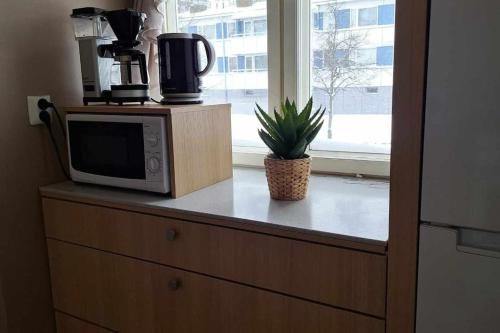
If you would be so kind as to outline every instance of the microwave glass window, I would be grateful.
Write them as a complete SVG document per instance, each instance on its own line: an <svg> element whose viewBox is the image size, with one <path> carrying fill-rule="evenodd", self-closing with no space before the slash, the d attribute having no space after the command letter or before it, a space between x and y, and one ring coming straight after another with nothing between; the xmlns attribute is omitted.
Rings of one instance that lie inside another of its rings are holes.
<svg viewBox="0 0 500 333"><path fill-rule="evenodd" d="M143 135L143 129L142 124L131 123L98 122L78 121L69 121L69 127L71 151L71 162L74 169L83 172L97 175L121 178L134 179L145 179L145 175Z"/></svg>
<svg viewBox="0 0 500 333"><path fill-rule="evenodd" d="M86 159L88 161L98 161L102 165L113 166L117 168L123 169L127 167L128 162L127 141L125 137L118 137L98 135L87 135L82 142L82 154ZM97 146L100 149L96 149Z"/></svg>

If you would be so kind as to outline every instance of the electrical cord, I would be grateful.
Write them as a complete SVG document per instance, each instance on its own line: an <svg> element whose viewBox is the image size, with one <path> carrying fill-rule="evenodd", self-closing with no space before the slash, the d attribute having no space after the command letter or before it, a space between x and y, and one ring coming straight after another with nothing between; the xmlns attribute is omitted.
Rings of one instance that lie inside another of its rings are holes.
<svg viewBox="0 0 500 333"><path fill-rule="evenodd" d="M64 166L60 152L51 126L51 118L50 113L45 109L41 109L43 110L39 113L39 117L42 122L46 125L50 137L55 151L57 156L58 162L63 173L67 179L70 179L70 177ZM60 120L60 124L62 124L62 120ZM64 128L62 128L63 132L64 134ZM53 106L51 107L55 110Z"/></svg>
<svg viewBox="0 0 500 333"><path fill-rule="evenodd" d="M149 98L152 99L150 100L158 104L163 104L161 102L153 98Z"/></svg>
<svg viewBox="0 0 500 333"><path fill-rule="evenodd" d="M51 108L53 109L55 113L62 131L64 138L66 138L66 133L64 125L61 117L57 109L54 104L50 102L43 98L39 100L37 104L40 109L45 111L49 108Z"/></svg>

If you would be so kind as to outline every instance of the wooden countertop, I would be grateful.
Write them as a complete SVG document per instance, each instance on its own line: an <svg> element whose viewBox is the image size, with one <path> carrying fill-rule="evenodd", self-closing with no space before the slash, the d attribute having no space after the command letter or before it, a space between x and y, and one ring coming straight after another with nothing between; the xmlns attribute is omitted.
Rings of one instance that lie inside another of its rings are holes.
<svg viewBox="0 0 500 333"><path fill-rule="evenodd" d="M156 194L107 187L66 182L42 187L41 192L44 197L48 197L94 204L160 215L187 219L237 228L302 239L380 253L386 253L389 224L389 181L371 180L348 177L317 175L311 175L308 194L305 200L294 202L284 202L270 199L264 169L234 168L234 178L216 184L176 199Z"/></svg>
<svg viewBox="0 0 500 333"><path fill-rule="evenodd" d="M121 105L123 106L112 104L107 105L99 104L93 104L85 106L66 106L62 108L65 113L110 113L155 115L188 112L196 112L202 110L218 109L222 107L230 108L231 104L227 103L215 104L203 104L169 105L163 105L155 103L147 103L143 105Z"/></svg>

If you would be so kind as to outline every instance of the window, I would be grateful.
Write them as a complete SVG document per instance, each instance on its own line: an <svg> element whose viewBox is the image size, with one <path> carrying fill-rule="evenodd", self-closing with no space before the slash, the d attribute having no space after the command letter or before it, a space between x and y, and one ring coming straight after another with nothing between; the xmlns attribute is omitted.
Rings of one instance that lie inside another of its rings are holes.
<svg viewBox="0 0 500 333"><path fill-rule="evenodd" d="M167 21L172 13L178 30L197 32L199 27L204 27L199 32L205 35L213 45L217 59L213 70L202 79L202 90L203 100L208 103L232 103L232 133L233 145L239 147L265 147L257 133L259 125L254 113L255 102L267 109L268 107L267 35L267 1L256 2L246 7L237 7L237 1L224 1L223 6L221 0L204 0L205 7L200 10L197 6L195 11L190 10L200 0L167 1Z"/></svg>
<svg viewBox="0 0 500 333"><path fill-rule="evenodd" d="M246 56L245 59L245 70L248 71L252 71L253 69L253 57L251 56Z"/></svg>
<svg viewBox="0 0 500 333"><path fill-rule="evenodd" d="M239 71L244 71L245 69L245 56L237 56L237 60L238 68Z"/></svg>
<svg viewBox="0 0 500 333"><path fill-rule="evenodd" d="M378 47L377 50L376 61L378 66L392 66L393 64L393 46L387 46L383 47Z"/></svg>
<svg viewBox="0 0 500 333"><path fill-rule="evenodd" d="M216 38L219 39L227 38L227 23L225 22L221 23L217 23L216 26ZM214 35L210 35L210 38L207 34L206 37L210 39L214 39Z"/></svg>
<svg viewBox="0 0 500 333"><path fill-rule="evenodd" d="M356 64L360 66L364 66L373 65L377 63L378 63L378 49L372 48L368 48L364 49L361 49L357 50L356 55Z"/></svg>
<svg viewBox="0 0 500 333"><path fill-rule="evenodd" d="M348 51L347 49L338 49L334 51L334 57L333 61L335 65L341 68L350 66L349 56Z"/></svg>
<svg viewBox="0 0 500 333"><path fill-rule="evenodd" d="M245 35L249 35L252 34L252 21L245 21L244 24L244 33Z"/></svg>
<svg viewBox="0 0 500 333"><path fill-rule="evenodd" d="M381 25L387 25L394 24L395 22L395 5L391 4L392 5L382 5L378 7L378 24Z"/></svg>
<svg viewBox="0 0 500 333"><path fill-rule="evenodd" d="M167 16L174 15L177 30L206 34L214 46L217 57L215 69L203 78L203 98L207 103L228 102L232 104L232 134L235 156L242 151L249 156L259 155L261 160L267 151L256 132L260 126L253 112L256 103L269 110L278 105L278 99L285 97L295 98L300 106L309 96L313 95L315 107L325 107L324 126L307 152L318 162L312 165L322 171L355 172L351 170L335 169L339 162L338 156L352 156L353 166L360 161L382 161L387 166L391 143L392 81L394 44L395 0L315 0L286 0L287 6L281 6L272 0L250 2L246 7L237 7L238 0L204 0L205 6L191 10L200 0L167 1ZM244 161L235 158L236 163L247 164L246 156ZM366 173L365 164L361 165L359 173ZM273 38L272 43L267 43L267 34ZM383 170L373 174L386 175ZM296 8L309 8L308 12Z"/></svg>
<svg viewBox="0 0 500 333"><path fill-rule="evenodd" d="M242 20L238 20L237 22L236 20L236 34L239 35L243 35L244 33L244 22Z"/></svg>
<svg viewBox="0 0 500 333"><path fill-rule="evenodd" d="M360 26L377 25L377 19L378 9L377 7L374 7L370 8L364 8L359 10L358 15L358 25Z"/></svg>
<svg viewBox="0 0 500 333"><path fill-rule="evenodd" d="M228 22L227 25L227 37L234 37L232 36L236 35L236 22Z"/></svg>
<svg viewBox="0 0 500 333"><path fill-rule="evenodd" d="M315 104L327 107L323 127L310 148L311 156L338 153L381 154L385 156L390 153L391 131L392 86L394 27L394 3L387 0L381 5L379 0L367 0L363 2L367 8L355 9L349 8L349 4L355 5L355 1L341 1L309 0L311 4L310 72L309 85ZM318 19L314 18L320 7L325 17L335 17L335 23L333 27L317 33ZM369 30L357 28L358 26L372 26ZM351 18L356 19L357 25L352 24Z"/></svg>
<svg viewBox="0 0 500 333"><path fill-rule="evenodd" d="M256 56L255 57L255 70L258 71L263 71L267 70L267 55L258 55Z"/></svg>
<svg viewBox="0 0 500 333"><path fill-rule="evenodd" d="M323 68L324 64L324 60L323 51L321 50L314 50L313 53L313 67L319 69Z"/></svg>
<svg viewBox="0 0 500 333"><path fill-rule="evenodd" d="M224 59L224 57L217 57L217 69L219 73L221 73L225 72Z"/></svg>
<svg viewBox="0 0 500 333"><path fill-rule="evenodd" d="M254 32L256 35L259 34L265 34L267 31L267 20L264 19L254 20Z"/></svg>
<svg viewBox="0 0 500 333"><path fill-rule="evenodd" d="M229 57L229 72L233 72L238 71L237 58L235 57ZM225 92L229 93L228 89L227 88Z"/></svg>
<svg viewBox="0 0 500 333"><path fill-rule="evenodd" d="M336 29L346 29L350 27L350 18L351 12L350 14L350 9L340 9L339 11L338 9L334 15L335 17L335 25Z"/></svg>
<svg viewBox="0 0 500 333"><path fill-rule="evenodd" d="M216 37L216 25L205 25L202 27L202 31L199 31L208 39L215 39ZM218 25L220 25L219 23Z"/></svg>
<svg viewBox="0 0 500 333"><path fill-rule="evenodd" d="M313 26L315 30L323 30L323 12L317 12L313 13Z"/></svg>
<svg viewBox="0 0 500 333"><path fill-rule="evenodd" d="M220 73L227 73L229 70L228 57L217 57L217 71Z"/></svg>

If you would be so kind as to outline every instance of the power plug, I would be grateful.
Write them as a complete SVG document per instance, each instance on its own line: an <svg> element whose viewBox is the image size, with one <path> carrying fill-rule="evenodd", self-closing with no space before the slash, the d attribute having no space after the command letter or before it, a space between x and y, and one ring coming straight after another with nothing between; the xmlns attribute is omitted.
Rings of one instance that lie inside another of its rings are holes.
<svg viewBox="0 0 500 333"><path fill-rule="evenodd" d="M40 119L39 115L42 110L43 109L40 109L38 105L38 101L41 99L45 99L50 102L50 96L48 95L44 95L42 96L28 96L27 98L28 110L29 124L33 126L39 125L43 125L43 123ZM52 114L52 110L50 108L46 110L51 114Z"/></svg>

